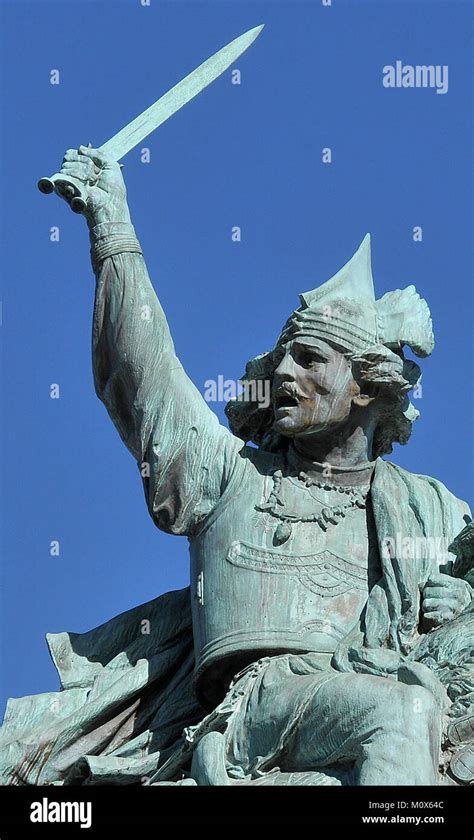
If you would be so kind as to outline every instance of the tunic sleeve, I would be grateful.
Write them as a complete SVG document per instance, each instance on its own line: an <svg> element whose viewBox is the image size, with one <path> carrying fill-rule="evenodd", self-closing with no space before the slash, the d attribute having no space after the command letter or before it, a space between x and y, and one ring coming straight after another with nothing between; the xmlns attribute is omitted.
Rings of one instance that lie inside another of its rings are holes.
<svg viewBox="0 0 474 840"><path fill-rule="evenodd" d="M138 251L111 254L93 262L97 283L94 309L92 346L94 381L97 394L104 404L123 441L138 463L143 480L148 509L156 525L169 533L190 535L213 510L239 465L239 453L244 443L221 425L185 372L176 354L164 313L150 281L143 256ZM102 247L102 256L108 248Z"/></svg>

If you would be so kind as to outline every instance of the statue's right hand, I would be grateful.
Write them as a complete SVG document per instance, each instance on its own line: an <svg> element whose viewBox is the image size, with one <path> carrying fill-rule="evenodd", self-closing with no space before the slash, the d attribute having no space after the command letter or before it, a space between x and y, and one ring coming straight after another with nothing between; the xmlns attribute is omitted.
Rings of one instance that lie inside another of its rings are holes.
<svg viewBox="0 0 474 840"><path fill-rule="evenodd" d="M100 150L84 146L80 146L78 150L71 149L66 151L60 171L61 175L77 179L83 183L87 194L87 204L83 213L90 227L103 222L130 222L130 216L127 203L126 188L123 178L120 165ZM59 187L59 191L66 201L70 201L70 194Z"/></svg>

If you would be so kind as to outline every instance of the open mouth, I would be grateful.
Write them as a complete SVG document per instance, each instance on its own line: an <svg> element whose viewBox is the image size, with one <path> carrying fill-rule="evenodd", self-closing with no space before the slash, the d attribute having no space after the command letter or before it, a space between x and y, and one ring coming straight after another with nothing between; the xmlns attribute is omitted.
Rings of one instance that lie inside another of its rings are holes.
<svg viewBox="0 0 474 840"><path fill-rule="evenodd" d="M298 405L298 401L293 397L286 393L282 393L277 395L275 401L275 406L277 409L282 408L296 407Z"/></svg>

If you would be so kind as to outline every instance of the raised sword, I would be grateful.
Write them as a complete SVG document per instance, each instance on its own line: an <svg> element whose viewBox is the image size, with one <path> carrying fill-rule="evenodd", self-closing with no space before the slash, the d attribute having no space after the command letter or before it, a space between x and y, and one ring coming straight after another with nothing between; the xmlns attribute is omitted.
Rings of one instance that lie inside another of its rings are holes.
<svg viewBox="0 0 474 840"><path fill-rule="evenodd" d="M100 150L112 156L115 161L119 161L133 148L216 79L253 43L263 29L263 24L248 31L228 44L200 65L144 111L101 146ZM87 202L87 191L81 180L57 173L49 177L43 177L38 182L38 187L42 193L51 193L58 190L65 191L69 190L73 196L70 202L71 209L77 213L83 212Z"/></svg>

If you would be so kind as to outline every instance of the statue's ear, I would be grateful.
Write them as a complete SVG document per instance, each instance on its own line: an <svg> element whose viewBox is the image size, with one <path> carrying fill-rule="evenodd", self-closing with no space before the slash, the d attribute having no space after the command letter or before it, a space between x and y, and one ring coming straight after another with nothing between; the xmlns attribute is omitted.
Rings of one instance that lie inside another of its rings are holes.
<svg viewBox="0 0 474 840"><path fill-rule="evenodd" d="M359 392L359 394L355 395L352 399L353 404L359 407L365 407L367 406L376 399L376 395L363 394Z"/></svg>
<svg viewBox="0 0 474 840"><path fill-rule="evenodd" d="M378 389L376 387L368 385L370 386L366 389L372 391L372 394L366 393L362 393L361 390L360 385L354 380L352 387L353 394L352 399L353 404L359 407L366 407L377 397L378 393Z"/></svg>

